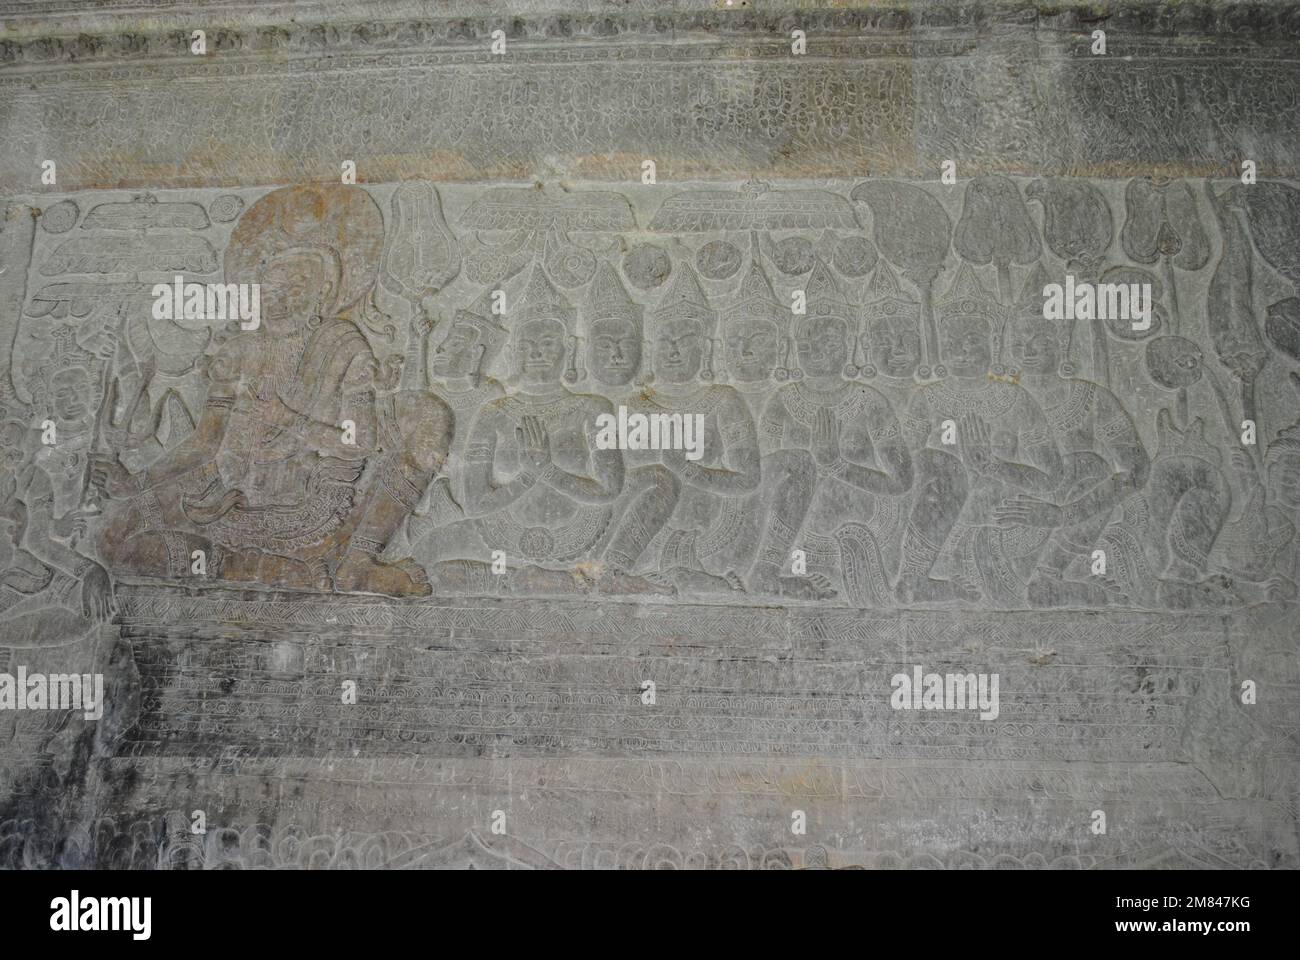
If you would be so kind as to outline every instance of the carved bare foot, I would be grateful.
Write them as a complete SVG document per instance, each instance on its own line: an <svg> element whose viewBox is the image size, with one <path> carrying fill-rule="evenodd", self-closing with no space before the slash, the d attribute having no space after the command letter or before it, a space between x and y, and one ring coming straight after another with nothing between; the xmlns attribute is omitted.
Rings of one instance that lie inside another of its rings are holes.
<svg viewBox="0 0 1300 960"><path fill-rule="evenodd" d="M554 570L530 564L511 573L510 589L512 593L535 594L572 594L586 592L587 579L579 574L565 570Z"/></svg>
<svg viewBox="0 0 1300 960"><path fill-rule="evenodd" d="M595 587L599 593L610 595L658 595L671 596L677 593L676 587L656 577L635 575L616 569L609 569L604 572Z"/></svg>
<svg viewBox="0 0 1300 960"><path fill-rule="evenodd" d="M223 556L218 579L237 582L255 582L260 581L262 557L259 551L246 549L229 551Z"/></svg>
<svg viewBox="0 0 1300 960"><path fill-rule="evenodd" d="M790 576L778 574L756 577L753 586L753 592L771 594L787 599L808 600L822 600L834 598L838 594L828 578L819 573L812 573L802 576Z"/></svg>
<svg viewBox="0 0 1300 960"><path fill-rule="evenodd" d="M901 575L895 590L896 599L905 604L919 602L936 602L957 600L976 602L980 600L979 592L957 581L943 581L915 575Z"/></svg>
<svg viewBox="0 0 1300 960"><path fill-rule="evenodd" d="M679 592L686 593L720 594L741 593L746 592L743 583L735 573L730 571L723 576L717 576L701 570L685 567L675 567L666 573L676 585Z"/></svg>
<svg viewBox="0 0 1300 960"><path fill-rule="evenodd" d="M489 564L480 561L466 560L441 561L434 565L430 571L430 578L438 595L451 594L476 594L483 595L501 592L497 587L502 586L505 578L491 574Z"/></svg>
<svg viewBox="0 0 1300 960"><path fill-rule="evenodd" d="M1042 608L1049 607L1104 606L1126 602L1126 597L1117 587L1106 581L1084 582L1068 580L1038 570L1028 583L1028 599L1031 606Z"/></svg>
<svg viewBox="0 0 1300 960"><path fill-rule="evenodd" d="M429 596L433 591L425 571L416 563L408 560L386 563L364 553L353 551L346 556L334 574L334 588L341 592L358 592L377 593L396 598Z"/></svg>

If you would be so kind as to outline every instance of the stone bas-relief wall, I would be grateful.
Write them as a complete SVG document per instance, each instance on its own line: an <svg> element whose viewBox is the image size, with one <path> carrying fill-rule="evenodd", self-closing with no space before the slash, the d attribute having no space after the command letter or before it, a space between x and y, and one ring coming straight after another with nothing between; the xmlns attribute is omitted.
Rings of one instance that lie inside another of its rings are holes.
<svg viewBox="0 0 1300 960"><path fill-rule="evenodd" d="M1106 21L1110 55L1087 52L1095 15L1006 4L743 10L540 2L505 25L510 54L487 52L493 22L470 4L268 5L229 18L225 3L72 6L1 1L0 201L0 685L4 676L103 675L103 710L7 708L0 686L0 865L13 868L394 868L1297 867L1300 394L1294 6L1117 4ZM1068 283L1150 285L1150 327L1127 318L1044 320L1044 288ZM155 314L155 284L259 284L257 329L195 311ZM994 708L895 709L891 679L919 672L998 679ZM660 415L684 428L667 450L637 442L636 417ZM210 22L208 56L187 52L195 18ZM792 57L787 35L806 29L810 55ZM360 185L337 183L341 159L356 161ZM59 179L38 187L42 160L53 158ZM642 160L657 160L658 184L641 183Z"/></svg>
<svg viewBox="0 0 1300 960"><path fill-rule="evenodd" d="M1284 182L990 178L954 185L887 180L673 184L346 185L79 194L8 208L5 233L7 320L5 634L8 665L107 675L105 717L93 722L69 711L5 712L6 864L480 866L1295 865L1297 412L1294 187ZM1043 288L1066 279L1151 284L1150 329L1122 320L1045 321ZM999 675L997 712L891 708L891 676L923 670ZM260 326L156 313L154 284L259 282ZM596 418L620 411L700 421L697 449L607 449ZM1107 812L1107 833L1091 833L1093 810ZM813 826L792 835L794 810Z"/></svg>

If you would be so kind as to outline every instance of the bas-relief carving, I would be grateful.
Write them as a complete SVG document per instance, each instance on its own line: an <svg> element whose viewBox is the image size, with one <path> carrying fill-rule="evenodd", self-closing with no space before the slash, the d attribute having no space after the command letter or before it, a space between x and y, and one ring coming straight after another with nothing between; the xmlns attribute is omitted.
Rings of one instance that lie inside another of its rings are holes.
<svg viewBox="0 0 1300 960"><path fill-rule="evenodd" d="M1299 712L1274 704L1261 722L1196 674L1203 667L1238 679L1295 654L1279 627L1257 642L1238 636L1239 619L1294 611L1300 462L1286 219L1218 181L1065 181L991 177L956 188L891 180L626 189L375 185L74 196L38 211L10 204L0 276L12 362L0 382L5 410L4 625L7 649L90 640L128 695L107 750L172 760L233 747L253 758L271 737L281 759L328 754L343 737L373 756L725 756L797 754L845 763L926 757L956 760L1191 763L1216 797L1281 797ZM978 721L888 711L887 676L920 658L939 667L983 663L1035 697L1007 701L997 738ZM1106 322L1056 324L1041 319L1045 283L1125 276L1150 276L1162 319L1143 335ZM593 865L607 855L538 827L516 850L468 825L403 847L404 864ZM179 271L192 281L261 283L262 328L151 317L149 288ZM618 411L704 416L703 453L598 448L595 417ZM1267 863L1273 828L1253 827L1246 848L1225 852L1218 837L1170 844L1186 862ZM878 834L842 837L838 865L885 865ZM637 689L646 667L665 680L661 715L637 714ZM125 826L102 855L176 864L167 851L130 852ZM235 678L228 711L204 695L213 667ZM563 650L507 677L497 653ZM335 690L351 669L368 703L348 713ZM720 866L724 853L676 850L662 862ZM1083 608L1120 618L1085 636L1077 620ZM400 650L430 634L446 647L419 660ZM1257 419L1259 445L1242 447L1238 423ZM337 846L319 856L330 866L363 855ZM495 685L467 711L463 692L483 681ZM1223 659L1224 623L1245 666ZM670 637L696 652L656 658ZM791 659L789 671L760 666L766 653ZM1107 551L1107 574L1090 572L1095 549ZM342 420L356 424L356 444L340 442ZM193 550L206 553L206 574L191 572ZM413 680L381 681L386 662ZM1293 187L1265 184L1285 207ZM175 856L208 866L206 848ZM739 847L746 866L771 859ZM1070 673L1049 666L1075 652ZM59 441L40 442L47 417Z"/></svg>

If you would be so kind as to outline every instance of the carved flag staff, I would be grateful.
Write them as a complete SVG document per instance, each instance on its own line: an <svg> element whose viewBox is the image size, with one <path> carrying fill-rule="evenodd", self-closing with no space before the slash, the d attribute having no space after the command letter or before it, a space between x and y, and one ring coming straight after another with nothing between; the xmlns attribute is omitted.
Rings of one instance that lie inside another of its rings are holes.
<svg viewBox="0 0 1300 960"><path fill-rule="evenodd" d="M425 385L424 358L424 338L431 328L425 304L459 274L461 263L459 246L443 217L441 199L435 186L427 181L417 180L401 183L394 192L390 206L392 223L380 261L379 283L386 291L407 301L411 309L411 325L407 343L407 355L402 381L404 389L422 389Z"/></svg>
<svg viewBox="0 0 1300 960"><path fill-rule="evenodd" d="M933 287L949 251L953 223L939 201L920 187L893 181L867 181L854 188L850 195L852 199L864 201L871 209L875 242L884 258L898 268L921 289L924 354L924 361L917 371L921 379L942 378L948 373L943 365L934 308Z"/></svg>
<svg viewBox="0 0 1300 960"><path fill-rule="evenodd" d="M1121 232L1121 243L1126 254L1137 263L1151 264L1161 260L1166 284L1169 289L1173 335L1181 331L1181 319L1174 267L1189 272L1200 270L1209 260L1209 242L1198 215L1194 193L1184 180L1169 181L1152 178L1138 178L1130 181L1125 194L1126 219Z"/></svg>
<svg viewBox="0 0 1300 960"><path fill-rule="evenodd" d="M966 187L963 209L954 234L953 245L959 255L975 265L995 264L997 269L999 301L1005 305L1011 305L1013 295L1010 273L1010 263L1025 265L1037 259L1041 253L1041 246L1036 227L1014 181L1002 176L983 176L972 179Z"/></svg>
<svg viewBox="0 0 1300 960"><path fill-rule="evenodd" d="M1113 239L1113 225L1110 209L1104 197L1097 188L1083 181L1060 177L1033 181L1027 188L1026 195L1042 204L1044 213L1044 235L1049 249L1059 258L1066 262L1067 270L1078 281L1093 283L1099 276L1108 250ZM1109 389L1110 377L1107 334L1102 320L1094 316L1092 321L1093 377Z"/></svg>
<svg viewBox="0 0 1300 960"><path fill-rule="evenodd" d="M1240 383L1243 419L1255 421L1257 433L1263 436L1263 430L1258 423L1255 399L1255 381L1268 357L1268 352L1254 315L1252 247L1245 229L1241 187L1235 184L1223 194L1217 194L1207 181L1205 188L1207 197L1219 223L1222 237L1222 252L1209 285L1207 314L1212 342L1219 361Z"/></svg>

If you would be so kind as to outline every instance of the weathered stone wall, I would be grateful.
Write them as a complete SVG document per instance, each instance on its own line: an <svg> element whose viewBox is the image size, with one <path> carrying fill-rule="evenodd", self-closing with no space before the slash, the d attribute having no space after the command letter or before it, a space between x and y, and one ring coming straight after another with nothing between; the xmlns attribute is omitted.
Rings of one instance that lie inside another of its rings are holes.
<svg viewBox="0 0 1300 960"><path fill-rule="evenodd" d="M1300 191L1297 187L1297 7L1286 3L1039 8L1029 4L799 5L532 3L512 16L484 17L474 4L365 4L133 6L0 2L0 342L7 352L0 376L0 863L13 867L331 867L1296 866L1300 463ZM19 673L104 675L103 711L6 708ZM1050 285L1137 284L1151 312L1045 319ZM212 316L206 299L162 312L156 285L257 283L258 317ZM997 681L992 704L900 702L895 678L919 673ZM637 442L639 416L679 417L666 447Z"/></svg>

